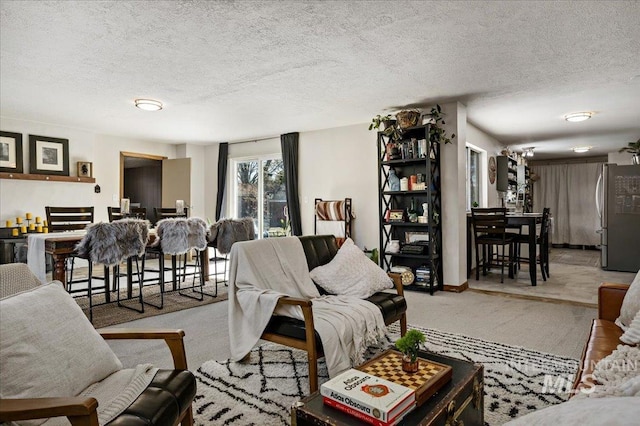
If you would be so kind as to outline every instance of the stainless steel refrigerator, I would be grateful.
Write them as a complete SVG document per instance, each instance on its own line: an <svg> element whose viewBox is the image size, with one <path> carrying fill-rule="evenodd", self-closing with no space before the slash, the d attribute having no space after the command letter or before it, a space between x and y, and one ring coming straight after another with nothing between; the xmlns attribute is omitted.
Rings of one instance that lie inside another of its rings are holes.
<svg viewBox="0 0 640 426"><path fill-rule="evenodd" d="M601 264L603 269L619 271L636 272L640 269L640 165L626 165L604 164L596 189L596 203L602 228L598 231L601 235Z"/></svg>

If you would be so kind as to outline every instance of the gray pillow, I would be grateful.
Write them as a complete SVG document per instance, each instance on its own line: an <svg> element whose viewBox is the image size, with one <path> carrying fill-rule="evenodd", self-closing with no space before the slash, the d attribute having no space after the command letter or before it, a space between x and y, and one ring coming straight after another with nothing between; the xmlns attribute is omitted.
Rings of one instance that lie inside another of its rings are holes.
<svg viewBox="0 0 640 426"><path fill-rule="evenodd" d="M88 386L103 379L112 373L122 368L122 364L105 341L97 332L72 297L57 283L52 283L0 300L0 384L0 398L27 398L76 396Z"/></svg>

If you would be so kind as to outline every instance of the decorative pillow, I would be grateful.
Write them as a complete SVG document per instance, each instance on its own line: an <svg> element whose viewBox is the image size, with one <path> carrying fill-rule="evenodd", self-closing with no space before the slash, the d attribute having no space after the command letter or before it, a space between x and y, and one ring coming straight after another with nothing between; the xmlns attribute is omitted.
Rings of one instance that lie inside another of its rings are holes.
<svg viewBox="0 0 640 426"><path fill-rule="evenodd" d="M57 282L52 283L0 300L0 384L0 398L27 398L76 396L87 387L122 368L122 364L105 341L97 332L72 297Z"/></svg>
<svg viewBox="0 0 640 426"><path fill-rule="evenodd" d="M504 424L511 426L529 426L533 425L542 426L555 426L559 425L566 426L604 425L613 426L617 425L621 426L635 424L640 416L640 405L637 398L631 397L610 397L606 398L593 398L575 399L540 410L535 411Z"/></svg>
<svg viewBox="0 0 640 426"><path fill-rule="evenodd" d="M624 330L627 330L639 310L640 312L640 270L639 270L628 290L623 300L620 312L620 316L616 319L615 323Z"/></svg>
<svg viewBox="0 0 640 426"><path fill-rule="evenodd" d="M390 277L379 267L370 260L354 243L351 239L347 239L338 251L336 255L328 264L314 268L309 274L316 284L331 294L352 296L364 299L378 292L392 287L393 283Z"/></svg>
<svg viewBox="0 0 640 426"><path fill-rule="evenodd" d="M638 311L635 316L629 327L621 337L620 340L624 343L631 345L640 345L640 311Z"/></svg>

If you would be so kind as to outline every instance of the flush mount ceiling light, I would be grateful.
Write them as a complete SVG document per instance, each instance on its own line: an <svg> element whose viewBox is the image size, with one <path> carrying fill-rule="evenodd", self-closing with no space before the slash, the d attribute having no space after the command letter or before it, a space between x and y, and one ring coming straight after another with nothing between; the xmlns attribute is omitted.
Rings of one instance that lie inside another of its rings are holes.
<svg viewBox="0 0 640 426"><path fill-rule="evenodd" d="M162 109L163 108L163 104L159 101L154 100L150 99L135 99L134 103L137 108L147 111L157 111Z"/></svg>
<svg viewBox="0 0 640 426"><path fill-rule="evenodd" d="M523 148L522 157L527 158L532 158L534 155L534 147L530 147L528 148Z"/></svg>
<svg viewBox="0 0 640 426"><path fill-rule="evenodd" d="M572 150L576 153L584 153L589 151L592 147L590 146L584 146L580 147L573 147Z"/></svg>
<svg viewBox="0 0 640 426"><path fill-rule="evenodd" d="M578 113L573 113L565 115L564 118L566 121L573 122L578 122L587 120L592 117L593 113L594 112L576 112Z"/></svg>

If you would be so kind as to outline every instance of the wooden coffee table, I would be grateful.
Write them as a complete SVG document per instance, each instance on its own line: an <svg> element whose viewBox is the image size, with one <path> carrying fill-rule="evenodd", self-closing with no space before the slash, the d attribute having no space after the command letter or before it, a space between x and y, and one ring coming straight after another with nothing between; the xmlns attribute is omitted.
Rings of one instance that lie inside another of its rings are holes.
<svg viewBox="0 0 640 426"><path fill-rule="evenodd" d="M452 425L459 424L484 426L483 368L482 364L476 364L428 352L422 351L418 355L424 359L447 365L452 367L452 378L424 403L417 407L402 420L398 425ZM306 425L323 426L342 426L363 425L367 424L341 411L325 405L319 392L315 392L293 405L292 410L292 425L302 426Z"/></svg>

